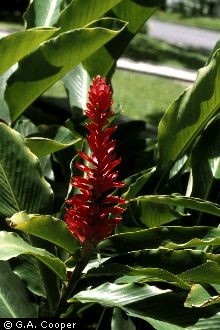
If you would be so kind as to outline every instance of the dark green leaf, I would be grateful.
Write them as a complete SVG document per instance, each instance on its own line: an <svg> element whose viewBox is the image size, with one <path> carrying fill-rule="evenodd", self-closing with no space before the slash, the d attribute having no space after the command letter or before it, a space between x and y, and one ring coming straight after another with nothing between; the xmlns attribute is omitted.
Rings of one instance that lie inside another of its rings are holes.
<svg viewBox="0 0 220 330"><path fill-rule="evenodd" d="M106 1L94 0L86 0L82 1L80 0L76 0L71 2L69 6L66 7L62 12L56 25L61 29L57 33L62 33L70 30L82 28L101 17L109 10L122 0L110 0Z"/></svg>
<svg viewBox="0 0 220 330"><path fill-rule="evenodd" d="M116 255L131 251L155 248L164 247L172 249L179 249L200 246L205 245L220 245L220 228L214 228L206 226L183 227L179 226L167 226L165 227L160 227L154 228L133 232L128 232L114 235L106 239L99 244L99 248L102 253L109 255Z"/></svg>
<svg viewBox="0 0 220 330"><path fill-rule="evenodd" d="M33 29L26 31L17 32L0 39L0 52L1 56L0 69L0 74L1 74L10 68L14 64L36 49L40 44L49 38L58 30L54 28L36 28L38 29Z"/></svg>
<svg viewBox="0 0 220 330"><path fill-rule="evenodd" d="M49 185L42 176L39 161L34 154L32 154L26 145L24 138L14 130L4 124L0 123L0 134L1 138L0 151L0 214L5 217L10 217L15 213L24 210L28 212L39 213L44 212L42 213L50 212L52 197L52 192Z"/></svg>
<svg viewBox="0 0 220 330"><path fill-rule="evenodd" d="M134 175L131 177L125 180L126 186L127 187L128 187L127 191L122 195L122 197L128 200L137 196L137 195L141 189L146 183L156 170L156 168L154 167L152 168L141 172L140 175Z"/></svg>
<svg viewBox="0 0 220 330"><path fill-rule="evenodd" d="M177 194L171 195L155 195L141 196L131 201L135 201L135 204L131 203L130 210L136 222L140 221L149 227L158 226L173 220L181 215L175 207L191 209L215 215L216 216L220 216L220 205L204 200L198 198L182 196Z"/></svg>
<svg viewBox="0 0 220 330"><path fill-rule="evenodd" d="M38 134L39 136L30 137L26 139L27 144L31 151L38 157L42 157L53 153L66 148L80 141L80 139L74 136L73 133L66 128L62 126L50 126L46 131L41 134Z"/></svg>
<svg viewBox="0 0 220 330"><path fill-rule="evenodd" d="M105 265L105 263L100 267L96 268L92 268L91 270L87 272L86 277L107 276L111 276L115 277L122 276L136 276L134 277L141 276L140 282L158 282L160 281L169 283L175 285L184 289L188 289L191 287L187 283L182 280L177 276L165 270L158 268L137 268L126 266L128 265L116 264L107 262ZM122 283L122 279L120 282Z"/></svg>
<svg viewBox="0 0 220 330"><path fill-rule="evenodd" d="M206 126L217 113L219 111L220 103L220 88L219 84L220 78L220 50L217 50L209 64L203 68L199 70L197 78L193 86L187 89L170 107L161 121L159 127L159 146L161 169L167 170L190 149L198 137Z"/></svg>
<svg viewBox="0 0 220 330"><path fill-rule="evenodd" d="M31 302L30 298L26 289L24 285L20 279L13 273L8 262L0 261L0 318L37 318L37 305Z"/></svg>
<svg viewBox="0 0 220 330"><path fill-rule="evenodd" d="M26 28L31 28L37 26L44 26L48 27L54 25L57 21L59 17L60 11L60 7L63 1L64 0L44 0L42 3L42 0L35 0L31 2L30 2L29 6L24 16L26 24Z"/></svg>
<svg viewBox="0 0 220 330"><path fill-rule="evenodd" d="M74 253L76 248L78 245L76 240L67 227L66 222L56 219L51 216L43 215L29 215L24 212L20 212L15 214L9 219L11 226L15 227L15 229L20 230L28 234L39 237L43 239L53 243L64 249L70 253Z"/></svg>
<svg viewBox="0 0 220 330"><path fill-rule="evenodd" d="M66 280L66 270L65 266L60 259L56 258L55 256L43 249L37 248L32 246L23 240L20 236L15 233L8 232L4 231L0 231L0 260L4 261L9 260L20 255L26 254L31 255L35 257L46 265L58 275L62 280Z"/></svg>
<svg viewBox="0 0 220 330"><path fill-rule="evenodd" d="M111 330L119 330L117 329L124 330L136 330L136 328L134 324L131 319L132 318L127 317L127 315L120 309L116 307L113 312L111 324Z"/></svg>
<svg viewBox="0 0 220 330"><path fill-rule="evenodd" d="M207 283L220 284L220 266L219 261L217 258L216 262L208 260L203 264L194 268L188 270L179 275L180 278L184 280L196 283Z"/></svg>
<svg viewBox="0 0 220 330"><path fill-rule="evenodd" d="M161 0L155 0L153 5L149 1L141 0L140 1L124 0L112 9L112 16L116 17L119 19L125 20L128 24L125 30L119 34L120 35L93 54L83 62L83 64L91 77L92 77L98 74L105 76L107 76L114 66L117 60L120 56L131 40L140 28L145 22L155 11L157 7L161 4Z"/></svg>
<svg viewBox="0 0 220 330"><path fill-rule="evenodd" d="M16 260L18 264L13 268L13 272L23 281L28 289L35 294L46 298L46 293L42 277L41 276L38 265L37 260L29 255L23 255L17 258L16 259Z"/></svg>
<svg viewBox="0 0 220 330"><path fill-rule="evenodd" d="M124 22L118 20L105 18L95 22L90 27L83 29L77 29L60 35L56 38L51 39L42 45L34 52L28 56L22 61L19 64L18 70L9 78L5 94L6 100L9 106L11 117L13 121L17 119L26 108L40 95L74 67L108 41L116 36L124 28L125 24Z"/></svg>

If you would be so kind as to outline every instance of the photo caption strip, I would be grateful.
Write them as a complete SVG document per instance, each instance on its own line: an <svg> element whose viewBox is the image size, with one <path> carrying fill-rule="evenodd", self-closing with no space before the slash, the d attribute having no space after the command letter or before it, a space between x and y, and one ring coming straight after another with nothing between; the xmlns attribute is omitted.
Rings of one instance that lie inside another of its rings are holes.
<svg viewBox="0 0 220 330"><path fill-rule="evenodd" d="M56 330L73 329L77 329L77 325L76 322L74 322L68 319L38 319L0 319L0 323L1 329L9 330L20 329L38 329L45 330L43 329L52 330Z"/></svg>

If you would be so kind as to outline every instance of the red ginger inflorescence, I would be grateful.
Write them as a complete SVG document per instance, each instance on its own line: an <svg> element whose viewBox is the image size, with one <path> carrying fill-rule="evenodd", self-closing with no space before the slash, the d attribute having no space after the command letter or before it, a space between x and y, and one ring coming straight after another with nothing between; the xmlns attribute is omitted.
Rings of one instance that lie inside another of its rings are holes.
<svg viewBox="0 0 220 330"><path fill-rule="evenodd" d="M110 86L106 84L105 78L98 76L92 80L89 92L89 100L85 114L89 117L90 121L86 126L89 132L86 138L89 147L91 151L91 156L83 152L78 152L81 158L85 160L89 166L80 163L76 163L76 167L80 170L85 173L84 177L73 176L71 184L75 187L80 189L80 192L66 202L71 206L66 210L65 219L69 229L80 242L91 241L95 244L99 243L103 239L111 234L117 223L121 221L121 213L126 209L117 205L128 203L125 199L110 194L113 189L123 187L125 183L117 181L118 173L115 168L122 160L116 156L115 149L116 140L111 139L112 133L116 131L116 126L107 128L108 120L114 113L110 108L112 103Z"/></svg>

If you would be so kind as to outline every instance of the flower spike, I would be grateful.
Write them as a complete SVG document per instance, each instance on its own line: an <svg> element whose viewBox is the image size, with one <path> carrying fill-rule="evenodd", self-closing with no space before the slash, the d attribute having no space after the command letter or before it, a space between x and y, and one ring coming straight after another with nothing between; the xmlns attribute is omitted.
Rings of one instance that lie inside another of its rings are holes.
<svg viewBox="0 0 220 330"><path fill-rule="evenodd" d="M88 163L85 165L77 162L76 167L84 173L84 177L77 176L72 178L71 184L79 189L81 192L65 202L71 206L66 209L65 220L69 229L76 238L82 243L86 241L91 241L96 245L103 239L110 235L116 226L122 219L121 215L125 208L119 207L118 204L127 204L126 200L120 197L111 195L111 190L125 186L123 182L117 181L118 173L115 169L122 160L116 156L115 149L116 140L111 139L112 132L113 134L117 128L116 126L107 128L108 120L114 113L110 108L113 102L111 97L112 93L104 78L97 76L92 82L89 92L89 100L85 113L91 121L86 125L88 132L86 139L92 154L89 155L81 151L77 154Z"/></svg>

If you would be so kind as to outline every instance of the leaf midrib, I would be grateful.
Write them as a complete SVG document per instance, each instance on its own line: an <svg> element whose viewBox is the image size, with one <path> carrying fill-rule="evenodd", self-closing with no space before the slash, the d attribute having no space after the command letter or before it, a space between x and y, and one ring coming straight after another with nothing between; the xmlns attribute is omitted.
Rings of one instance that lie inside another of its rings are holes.
<svg viewBox="0 0 220 330"><path fill-rule="evenodd" d="M5 296L1 294L0 297L1 301L2 301L4 306L6 306L6 307L9 312L13 317L14 318L18 317L10 307L7 302L7 299L4 297ZM5 300L3 299L5 298Z"/></svg>
<svg viewBox="0 0 220 330"><path fill-rule="evenodd" d="M12 196L16 205L18 211L21 211L20 206L19 208L18 201L16 199L13 191L8 178L0 161L0 168L7 183Z"/></svg>

